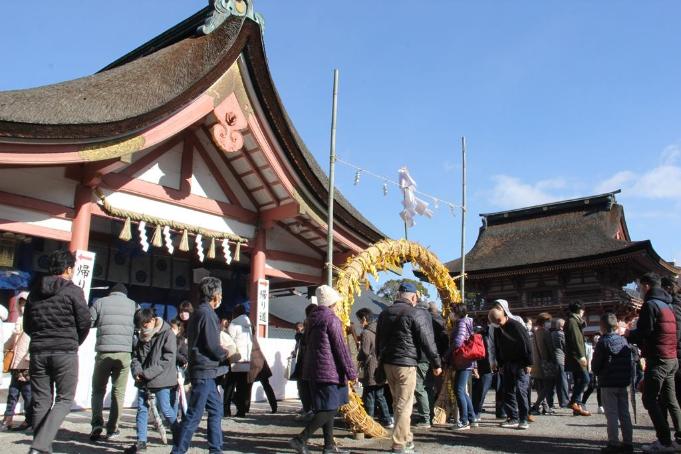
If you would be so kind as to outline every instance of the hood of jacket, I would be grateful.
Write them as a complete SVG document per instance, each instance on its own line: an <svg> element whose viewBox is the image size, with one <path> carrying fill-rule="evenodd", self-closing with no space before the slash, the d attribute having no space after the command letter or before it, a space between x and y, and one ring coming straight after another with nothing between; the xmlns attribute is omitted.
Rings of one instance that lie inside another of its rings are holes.
<svg viewBox="0 0 681 454"><path fill-rule="evenodd" d="M653 288L647 293L645 297L645 302L653 299L661 301L667 304L671 304L673 300L672 296L662 288L656 287L658 288Z"/></svg>
<svg viewBox="0 0 681 454"><path fill-rule="evenodd" d="M627 340L622 336L618 335L615 333L608 333L603 335L601 339L609 353L613 355L618 355L624 348L628 346Z"/></svg>
<svg viewBox="0 0 681 454"><path fill-rule="evenodd" d="M508 301L503 299L499 299L494 301L495 304L499 304L502 308L507 317L515 320L519 322L524 326L526 327L526 325L522 317L518 316L512 314L509 307Z"/></svg>
<svg viewBox="0 0 681 454"><path fill-rule="evenodd" d="M55 295L63 288L70 285L75 285L72 281L65 279L60 276L53 275L51 276L47 276L42 279L39 290L42 295L41 299L48 298Z"/></svg>

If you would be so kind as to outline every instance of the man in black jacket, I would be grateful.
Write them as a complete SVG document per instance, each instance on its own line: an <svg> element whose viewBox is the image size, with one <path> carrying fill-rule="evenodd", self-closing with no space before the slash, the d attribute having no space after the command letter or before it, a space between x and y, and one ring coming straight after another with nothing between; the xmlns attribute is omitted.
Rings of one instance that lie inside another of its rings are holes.
<svg viewBox="0 0 681 454"><path fill-rule="evenodd" d="M677 359L681 365L681 290L676 280L668 277L662 277L661 282L662 288L671 296L672 300L670 304L675 316L676 322L677 354ZM681 408L681 368L679 368L675 375L675 382L676 398ZM677 442L679 441L677 435Z"/></svg>
<svg viewBox="0 0 681 454"><path fill-rule="evenodd" d="M71 252L59 250L52 253L49 260L50 275L41 279L31 291L25 309L23 323L25 332L31 337L30 350L30 369L33 403L33 424L34 438L29 454L52 453L51 445L74 400L78 377L78 349L89 333L91 322L91 317L82 289L74 284L71 280L74 274L75 258ZM56 395L53 406L53 383L56 388Z"/></svg>
<svg viewBox="0 0 681 454"><path fill-rule="evenodd" d="M497 366L501 369L503 375L504 407L508 420L500 425L501 427L525 430L529 428L528 422L529 408L528 395L530 367L532 363L532 350L528 331L522 323L508 316L502 308L496 307L489 311L489 323L495 327L494 337Z"/></svg>
<svg viewBox="0 0 681 454"><path fill-rule="evenodd" d="M410 283L404 283L399 287L397 300L380 314L377 327L376 342L377 357L383 366L393 399L393 406L395 426L392 436L393 440L392 453L414 453L413 435L410 430L411 418L416 382L416 368L422 355L426 355L437 377L442 373L441 360L435 343L431 318L427 311L415 307L418 302L417 287Z"/></svg>
<svg viewBox="0 0 681 454"><path fill-rule="evenodd" d="M192 389L190 394L187 413L181 424L178 435L175 439L172 454L183 454L187 452L194 433L197 429L205 410L208 409L208 445L210 454L222 452L222 440L221 421L223 414L223 406L217 388L217 379L227 373L227 355L220 345L220 323L215 311L222 303L222 290L221 281L214 277L204 277L200 284L200 304L189 319L188 328L188 339L189 359L188 374L191 381Z"/></svg>

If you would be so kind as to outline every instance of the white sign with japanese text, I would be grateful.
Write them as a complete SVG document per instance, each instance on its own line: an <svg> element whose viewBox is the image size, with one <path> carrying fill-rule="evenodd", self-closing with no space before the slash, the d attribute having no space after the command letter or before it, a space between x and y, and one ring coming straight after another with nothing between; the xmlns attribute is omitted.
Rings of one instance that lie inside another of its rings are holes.
<svg viewBox="0 0 681 454"><path fill-rule="evenodd" d="M265 279L259 279L257 285L257 324L265 326L265 332L267 332L267 327L269 323L269 280Z"/></svg>
<svg viewBox="0 0 681 454"><path fill-rule="evenodd" d="M94 252L81 250L77 250L75 254L76 262L75 260L74 274L72 279L75 284L83 289L85 300L89 303L89 298L96 254Z"/></svg>

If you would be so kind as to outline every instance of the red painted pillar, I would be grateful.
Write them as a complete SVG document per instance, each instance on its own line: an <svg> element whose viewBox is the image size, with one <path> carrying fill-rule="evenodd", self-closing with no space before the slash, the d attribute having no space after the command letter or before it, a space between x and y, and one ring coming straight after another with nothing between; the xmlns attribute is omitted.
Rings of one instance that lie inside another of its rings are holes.
<svg viewBox="0 0 681 454"><path fill-rule="evenodd" d="M75 215L72 224L72 235L69 248L72 252L78 249L84 250L88 250L89 237L91 221L92 193L92 188L79 184L76 188L74 200L74 209Z"/></svg>
<svg viewBox="0 0 681 454"><path fill-rule="evenodd" d="M259 225L256 231L256 235L253 246L251 260L250 287L250 318L255 327L257 324L257 314L258 310L257 303L257 291L259 279L266 279L265 271L266 263L266 229ZM263 337L267 334L264 326L257 326L257 337Z"/></svg>

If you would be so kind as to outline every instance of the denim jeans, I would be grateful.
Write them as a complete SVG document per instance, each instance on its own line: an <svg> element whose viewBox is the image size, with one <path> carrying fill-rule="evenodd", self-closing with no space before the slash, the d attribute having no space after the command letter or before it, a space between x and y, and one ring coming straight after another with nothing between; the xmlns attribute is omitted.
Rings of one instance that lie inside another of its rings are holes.
<svg viewBox="0 0 681 454"><path fill-rule="evenodd" d="M524 367L516 363L506 363L503 367L504 410L508 418L522 422L527 422L529 410L528 394L529 380L529 376Z"/></svg>
<svg viewBox="0 0 681 454"><path fill-rule="evenodd" d="M622 432L622 440L624 444L632 445L633 430L629 410L629 396L627 387L606 387L601 389L604 410L607 422L608 444L614 446L619 446L618 422Z"/></svg>
<svg viewBox="0 0 681 454"><path fill-rule="evenodd" d="M650 358L645 371L642 401L650 416L659 441L667 447L671 442L671 434L666 414L663 410L668 410L677 432L681 429L681 410L676 398L674 378L679 365L677 359L662 359Z"/></svg>
<svg viewBox="0 0 681 454"><path fill-rule="evenodd" d="M457 404L459 411L459 422L462 424L466 424L474 422L475 417L475 413L470 395L466 391L467 385L473 370L457 370L455 374L455 389Z"/></svg>
<svg viewBox="0 0 681 454"><path fill-rule="evenodd" d="M209 453L213 454L222 453L222 442L223 438L221 429L222 409L223 409L222 402L218 393L216 379L193 379L191 382L192 387L189 399L189 403L187 412L178 431L179 435L170 454L184 454L188 451L191 440L200 423L205 410L208 410L208 418L207 433Z"/></svg>
<svg viewBox="0 0 681 454"><path fill-rule="evenodd" d="M137 404L136 427L138 441L147 442L148 415L149 411L148 391L144 389L138 390ZM171 393L175 392L175 388L163 388L158 390L154 391L156 398L156 405L160 416L164 418L170 428L173 428L176 421L176 417L177 413L171 404Z"/></svg>
<svg viewBox="0 0 681 454"><path fill-rule="evenodd" d="M15 409L21 395L22 399L23 397L24 405L25 421L28 425L32 425L32 415L31 408L32 402L31 385L30 381L19 381L16 373L12 372L11 375L11 381L9 387L6 408L4 415L6 417L13 417L15 413Z"/></svg>
<svg viewBox="0 0 681 454"><path fill-rule="evenodd" d="M583 405L583 395L588 386L590 381L590 377L588 371L585 369L581 369L578 371L572 371L573 379L573 385L572 396L570 400L570 404L577 403L575 404Z"/></svg>
<svg viewBox="0 0 681 454"><path fill-rule="evenodd" d="M387 422L390 418L390 414L387 402L384 395L384 384L379 386L367 386L363 388L363 400L366 412L369 416L374 417L376 403L378 404L380 409L383 422Z"/></svg>
<svg viewBox="0 0 681 454"><path fill-rule="evenodd" d="M486 374L480 374L479 378L474 378L472 388L472 403L476 418L480 417L480 414L483 408L486 396L490 389L493 379L493 373L488 373Z"/></svg>

